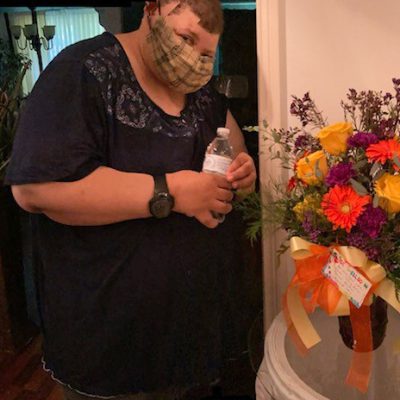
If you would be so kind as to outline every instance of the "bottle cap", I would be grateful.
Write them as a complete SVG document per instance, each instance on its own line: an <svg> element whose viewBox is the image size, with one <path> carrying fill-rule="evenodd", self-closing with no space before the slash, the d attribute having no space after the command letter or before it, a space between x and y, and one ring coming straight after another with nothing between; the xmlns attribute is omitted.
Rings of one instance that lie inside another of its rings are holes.
<svg viewBox="0 0 400 400"><path fill-rule="evenodd" d="M227 138L228 137L230 133L230 129L221 127L217 129L217 135Z"/></svg>

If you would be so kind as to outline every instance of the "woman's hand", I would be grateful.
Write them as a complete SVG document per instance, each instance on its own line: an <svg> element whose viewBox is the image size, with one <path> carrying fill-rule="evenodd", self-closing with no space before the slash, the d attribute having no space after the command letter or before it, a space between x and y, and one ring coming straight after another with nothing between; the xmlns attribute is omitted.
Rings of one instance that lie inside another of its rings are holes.
<svg viewBox="0 0 400 400"><path fill-rule="evenodd" d="M257 174L254 162L251 156L244 152L240 152L237 156L233 161L227 171L226 178L227 176L227 181L231 183L233 189L237 190L241 193L246 195L254 192L255 188L255 183L257 178Z"/></svg>
<svg viewBox="0 0 400 400"><path fill-rule="evenodd" d="M185 170L170 174L167 174L167 180L170 191L175 200L174 212L175 211L197 219L204 225L210 228L214 228L218 225L218 221L212 216L211 211L222 214L227 214L233 209L230 203L233 199L232 186L225 177L219 175Z"/></svg>

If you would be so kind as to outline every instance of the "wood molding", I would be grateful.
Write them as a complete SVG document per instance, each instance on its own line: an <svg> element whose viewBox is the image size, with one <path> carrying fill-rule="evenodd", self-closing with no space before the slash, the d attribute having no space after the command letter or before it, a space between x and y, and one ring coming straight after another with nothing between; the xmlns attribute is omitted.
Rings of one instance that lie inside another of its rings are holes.
<svg viewBox="0 0 400 400"><path fill-rule="evenodd" d="M286 85L286 59L285 36L285 0L257 0L256 6L257 14L257 42L258 64L259 126L262 128L265 120L270 127L278 128L287 126ZM278 235L271 235L263 234L263 260L264 266L263 270L264 296L264 327L265 333L280 310L280 297L276 255L276 251L279 246ZM285 179L285 173L276 161L270 161L267 143L260 132L259 138L260 160L260 187L265 187L270 179Z"/></svg>

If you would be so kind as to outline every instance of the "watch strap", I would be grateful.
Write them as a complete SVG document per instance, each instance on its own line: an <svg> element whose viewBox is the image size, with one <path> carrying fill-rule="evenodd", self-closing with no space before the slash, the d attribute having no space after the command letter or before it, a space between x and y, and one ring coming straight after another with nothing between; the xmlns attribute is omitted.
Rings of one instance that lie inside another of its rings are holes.
<svg viewBox="0 0 400 400"><path fill-rule="evenodd" d="M155 183L154 190L154 195L156 195L160 193L168 193L169 195L169 191L165 174L161 175L155 175L154 178L154 185Z"/></svg>

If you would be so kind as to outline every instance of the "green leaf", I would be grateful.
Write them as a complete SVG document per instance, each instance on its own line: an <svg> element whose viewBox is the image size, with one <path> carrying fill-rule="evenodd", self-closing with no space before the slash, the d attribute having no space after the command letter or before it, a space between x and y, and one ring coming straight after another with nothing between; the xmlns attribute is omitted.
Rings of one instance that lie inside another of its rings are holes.
<svg viewBox="0 0 400 400"><path fill-rule="evenodd" d="M319 167L319 161L321 160L317 160L317 161L314 168L314 173L317 178L321 180L323 179L323 174L320 168Z"/></svg>
<svg viewBox="0 0 400 400"><path fill-rule="evenodd" d="M259 127L257 126L245 126L241 129L248 132L257 132L259 131Z"/></svg>
<svg viewBox="0 0 400 400"><path fill-rule="evenodd" d="M1 163L0 167L0 171L2 171L6 168L10 161L11 157L9 157L9 158Z"/></svg>
<svg viewBox="0 0 400 400"><path fill-rule="evenodd" d="M376 208L379 206L379 200L380 200L379 196L375 194L373 198L373 207Z"/></svg>
<svg viewBox="0 0 400 400"><path fill-rule="evenodd" d="M400 168L400 160L397 154L395 154L393 158L393 160L398 168Z"/></svg>
<svg viewBox="0 0 400 400"><path fill-rule="evenodd" d="M357 181L353 179L350 179L350 182L353 188L356 192L358 194L361 196L367 195L368 193L367 189L360 183Z"/></svg>
<svg viewBox="0 0 400 400"><path fill-rule="evenodd" d="M276 143L280 143L281 136L275 131L272 131L271 134L272 137L275 142Z"/></svg>
<svg viewBox="0 0 400 400"><path fill-rule="evenodd" d="M382 165L380 163L376 162L375 162L371 168L370 173L370 175L374 178L377 173L382 170Z"/></svg>
<svg viewBox="0 0 400 400"><path fill-rule="evenodd" d="M382 177L385 173L386 173L384 169L381 170L374 176L373 181L375 181Z"/></svg>
<svg viewBox="0 0 400 400"><path fill-rule="evenodd" d="M281 256L285 254L287 250L289 250L290 246L288 244L284 243L282 243L277 251L276 256L277 254L277 266L280 267L281 265Z"/></svg>
<svg viewBox="0 0 400 400"><path fill-rule="evenodd" d="M396 216L396 213L391 213L389 214L388 215L388 220L390 221L395 220ZM387 201L385 198L386 202L387 202Z"/></svg>
<svg viewBox="0 0 400 400"><path fill-rule="evenodd" d="M366 160L362 160L358 161L355 165L356 169L359 170L366 166L368 163L368 161Z"/></svg>

